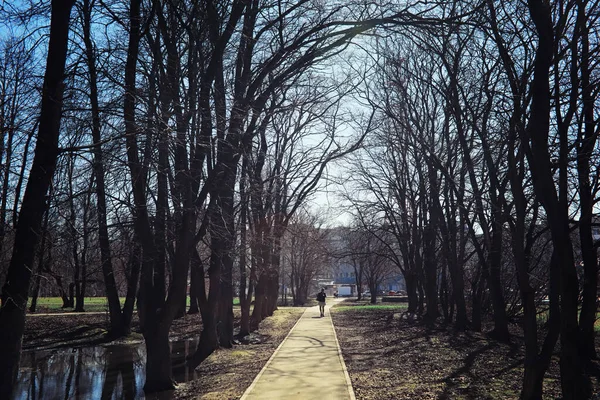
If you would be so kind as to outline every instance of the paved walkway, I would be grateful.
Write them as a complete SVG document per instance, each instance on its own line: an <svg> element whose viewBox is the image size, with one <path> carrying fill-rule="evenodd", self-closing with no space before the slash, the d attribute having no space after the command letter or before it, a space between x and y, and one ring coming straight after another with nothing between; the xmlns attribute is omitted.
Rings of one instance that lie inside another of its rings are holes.
<svg viewBox="0 0 600 400"><path fill-rule="evenodd" d="M240 400L269 399L308 399L355 400L354 394L335 333L329 311L330 305L342 300L329 300L324 317L320 319L318 306L308 308L301 317L244 394Z"/></svg>

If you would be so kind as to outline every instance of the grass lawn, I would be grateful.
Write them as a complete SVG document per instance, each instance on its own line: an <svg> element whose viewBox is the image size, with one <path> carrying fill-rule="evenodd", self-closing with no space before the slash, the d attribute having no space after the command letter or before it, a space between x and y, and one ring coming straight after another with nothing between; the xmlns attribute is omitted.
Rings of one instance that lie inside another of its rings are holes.
<svg viewBox="0 0 600 400"><path fill-rule="evenodd" d="M63 302L61 297L39 297L37 300L37 313L69 312L73 312L74 308L62 308ZM84 309L88 312L100 312L108 310L108 305L105 297L84 297ZM125 298L121 296L120 300L122 305L124 304ZM31 298L28 299L28 308L31 303Z"/></svg>
<svg viewBox="0 0 600 400"><path fill-rule="evenodd" d="M398 303L380 304L382 303L372 304L367 303L365 304L349 305L345 304L336 306L335 310L340 312L349 311L357 312L378 311L405 311L408 307L408 303Z"/></svg>
<svg viewBox="0 0 600 400"><path fill-rule="evenodd" d="M72 312L75 308L62 308L63 302L61 297L39 297L37 301L37 313L51 313ZM108 305L106 297L84 297L84 308L86 312L103 312L108 311ZM233 298L233 306L239 306L239 298ZM120 297L121 307L125 301L125 297ZM186 303L189 307L190 301L188 296ZM28 308L31 303L31 298L28 299Z"/></svg>

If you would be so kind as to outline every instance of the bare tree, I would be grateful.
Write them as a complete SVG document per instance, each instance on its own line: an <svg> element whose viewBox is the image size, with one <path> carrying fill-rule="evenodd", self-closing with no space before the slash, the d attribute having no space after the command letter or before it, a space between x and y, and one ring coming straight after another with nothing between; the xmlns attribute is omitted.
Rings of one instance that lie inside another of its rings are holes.
<svg viewBox="0 0 600 400"><path fill-rule="evenodd" d="M305 304L307 300L312 281L314 280L318 273L324 269L328 260L328 253L327 249L328 239L328 232L321 227L317 218L304 211L296 215L286 229L282 242L282 262L288 269L289 286L292 292L293 300L293 304L297 306Z"/></svg>
<svg viewBox="0 0 600 400"><path fill-rule="evenodd" d="M60 129L64 72L67 50L70 15L74 0L54 0L52 6L49 42L39 127L35 155L24 196L16 229L13 253L6 280L2 289L2 302L0 312L0 355L0 396L9 398L17 375L29 288L34 255L46 204L46 194L52 178L58 153L58 141Z"/></svg>

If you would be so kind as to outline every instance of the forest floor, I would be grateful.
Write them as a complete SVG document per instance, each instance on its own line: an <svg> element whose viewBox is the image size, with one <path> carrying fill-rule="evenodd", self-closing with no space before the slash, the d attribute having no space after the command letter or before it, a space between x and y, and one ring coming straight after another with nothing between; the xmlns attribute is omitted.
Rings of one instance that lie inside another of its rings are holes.
<svg viewBox="0 0 600 400"><path fill-rule="evenodd" d="M339 341L357 399L518 399L521 386L524 351L521 327L513 325L511 329L512 339L510 344L503 344L491 339L484 334L475 332L457 333L451 327L439 326L430 330L418 321L411 322L404 318L405 304L392 305L378 304L370 307L364 302L348 302L332 308L331 313ZM544 398L555 399L561 396L558 358L554 357L544 383ZM594 392L599 393L600 385L597 379L593 379Z"/></svg>
<svg viewBox="0 0 600 400"><path fill-rule="evenodd" d="M46 349L87 346L108 343L106 336L109 325L109 313L92 312L79 314L62 312L39 315L27 314L23 342L23 349ZM201 326L201 319L200 314L192 314L174 321L171 330L170 338L178 340L191 338L199 334ZM134 314L132 324L132 333L125 338L110 342L123 344L143 342L143 337L139 332L139 321L136 314ZM234 315L239 321L239 309L234 311Z"/></svg>

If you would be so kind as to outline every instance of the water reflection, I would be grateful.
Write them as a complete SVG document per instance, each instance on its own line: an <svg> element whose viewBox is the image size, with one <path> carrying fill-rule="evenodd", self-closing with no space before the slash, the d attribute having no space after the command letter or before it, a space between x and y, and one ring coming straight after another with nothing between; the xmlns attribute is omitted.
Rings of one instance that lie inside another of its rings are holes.
<svg viewBox="0 0 600 400"><path fill-rule="evenodd" d="M17 400L74 399L130 400L137 399L170 399L173 393L163 393L151 396L145 396L142 388L144 384L146 350L143 344L137 345L120 345L98 346L69 349L30 351L22 352L21 365L13 398ZM197 373L185 365L185 358L195 350L197 340L171 342L174 379L178 382L184 382L197 378Z"/></svg>

